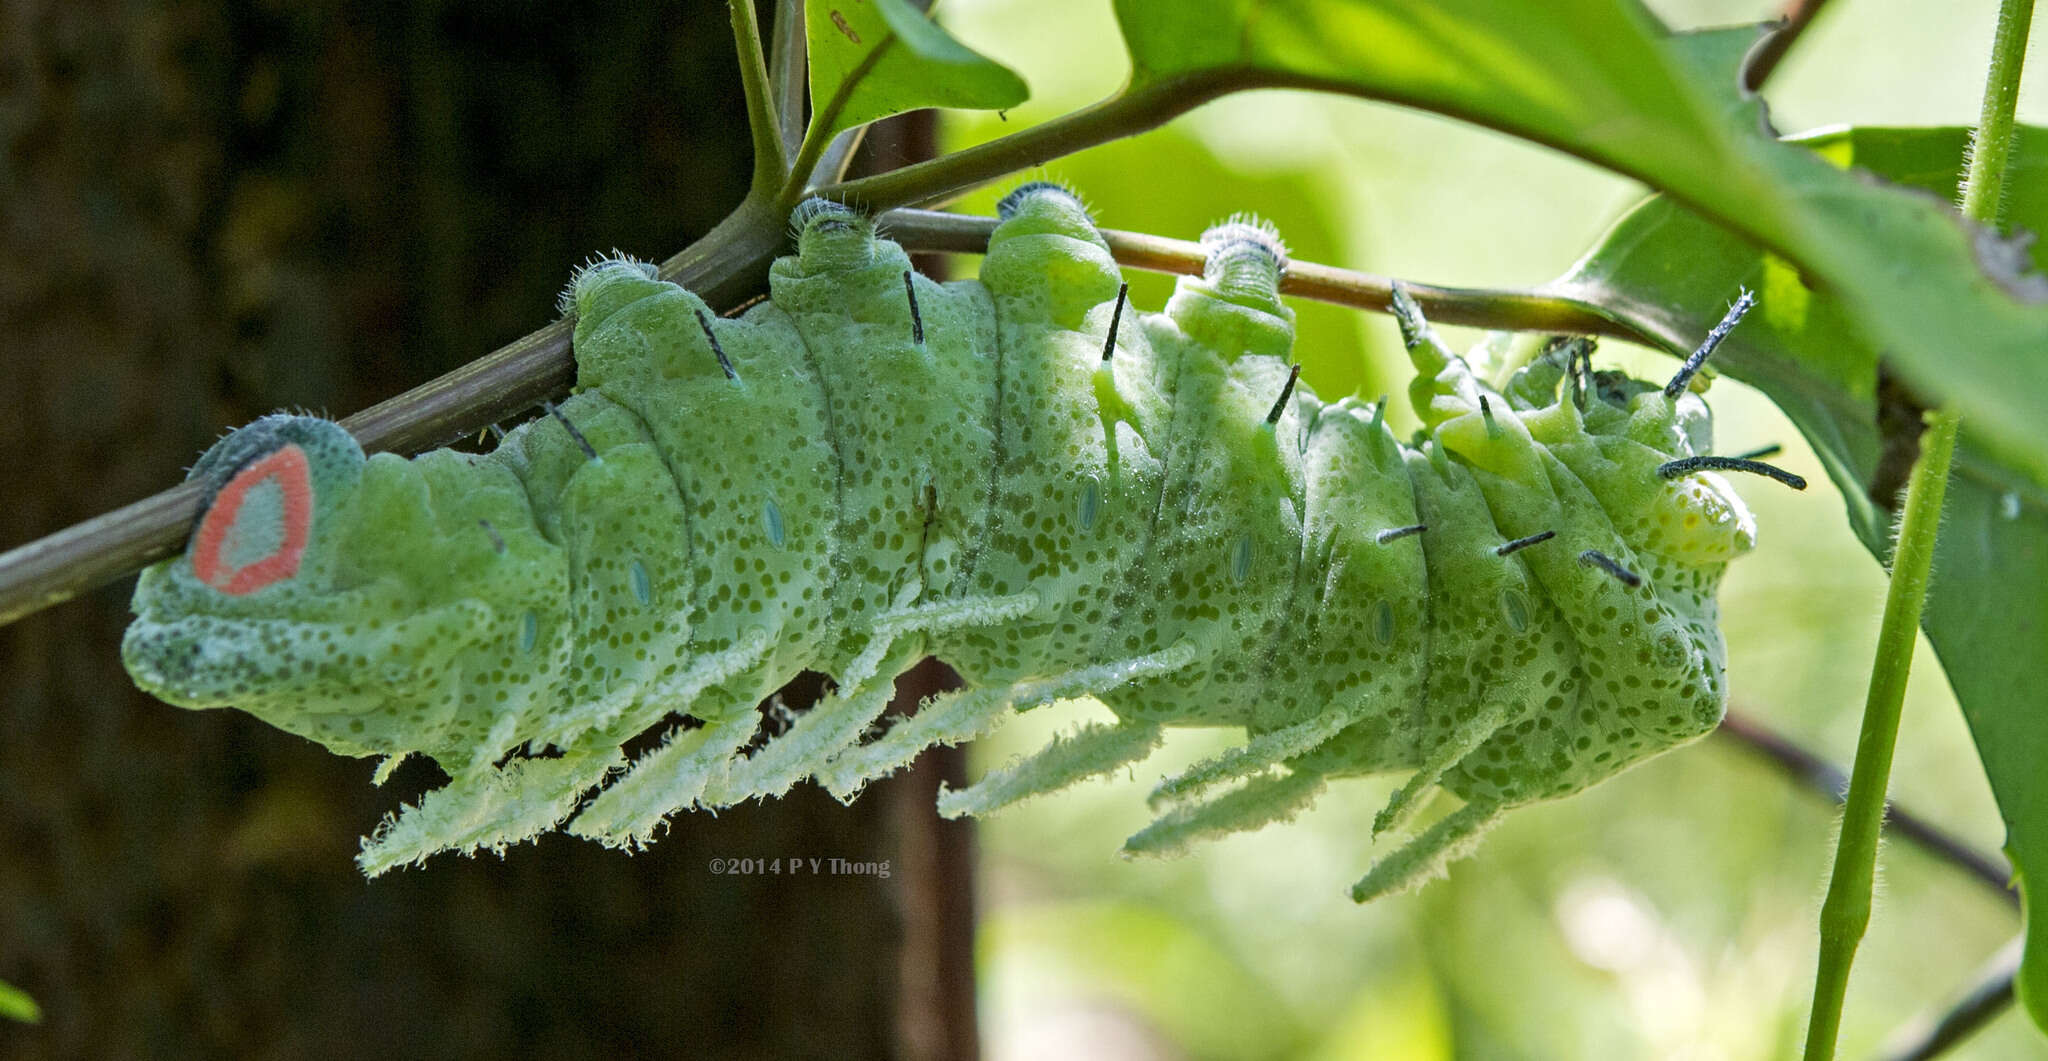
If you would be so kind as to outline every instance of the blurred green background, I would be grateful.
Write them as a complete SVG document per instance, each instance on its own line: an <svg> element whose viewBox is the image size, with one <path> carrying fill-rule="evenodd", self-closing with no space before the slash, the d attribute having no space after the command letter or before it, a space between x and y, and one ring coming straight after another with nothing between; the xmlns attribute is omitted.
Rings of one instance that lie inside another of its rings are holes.
<svg viewBox="0 0 2048 1061"><path fill-rule="evenodd" d="M982 1018L991 1057L1762 1059L1795 1056L1803 1031L1835 811L1721 737L1661 758L1571 800L1515 812L1449 878L1412 895L1359 909L1343 893L1374 856L1366 837L1392 782L1339 782L1300 821L1206 846L1181 861L1125 862L1114 851L1149 819L1143 797L1160 775L1229 743L1231 734L1181 731L1135 773L1013 809L983 826ZM1105 225L1191 239L1210 222L1245 209L1277 222L1297 257L1416 280L1464 286L1531 286L1562 273L1644 189L1563 155L1460 124L1395 108L1281 91L1222 100L1151 134L1050 163L1038 174L1076 186ZM1725 379L1711 393L1725 450L1784 442L1782 463L1823 485L1802 495L1745 480L1763 541L1731 571L1722 596L1735 706L1842 764L1851 758L1883 594L1881 570L1844 527L1840 503L1794 430L1756 393ZM1969 124L1976 115L1996 5L1914 0L1839 0L1810 32L1765 92L1783 131L1829 124ZM1841 1056L1868 1056L1907 1015L1942 1006L2019 926L2016 914L1963 874L1895 841L1882 854L1879 904L1851 986ZM944 22L965 41L1025 74L1034 98L1006 115L949 115L942 129L949 148L990 139L1113 92L1127 72L1106 4L1079 0L983 0L945 4ZM1901 736L1893 797L1988 850L2002 839L1997 814L1956 705L1923 641ZM1410 374L1389 318L1298 302L1304 378L1325 395L1402 393ZM1078 702L1034 712L974 749L982 766L997 764L1106 711ZM2040 1035L2011 1012L1950 1056L1987 1059L2048 1057ZM1651 3L1673 26L1698 27L1769 18L1775 5L1727 0ZM1610 342L1599 355L1661 377L1669 360ZM1133 301L1158 307L1172 280L1134 276ZM2022 94L2021 121L2048 120L2047 96ZM961 202L959 209L988 213L998 188ZM1460 348L1476 333L1445 329Z"/></svg>

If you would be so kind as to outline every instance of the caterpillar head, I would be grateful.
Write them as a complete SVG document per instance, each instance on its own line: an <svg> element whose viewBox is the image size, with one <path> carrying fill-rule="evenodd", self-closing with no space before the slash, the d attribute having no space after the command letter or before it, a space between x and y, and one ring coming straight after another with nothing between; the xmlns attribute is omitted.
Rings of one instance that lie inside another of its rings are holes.
<svg viewBox="0 0 2048 1061"><path fill-rule="evenodd" d="M1396 290L1396 311L1420 374L1411 391L1419 414L1441 444L1477 468L1546 494L1557 469L1545 464L1543 453L1562 456L1635 549L1683 566L1717 565L1748 551L1755 545L1755 524L1736 492L1713 469L1756 471L1803 488L1803 480L1755 462L1713 456L1713 415L1700 393L1697 373L1706 357L1754 300L1746 296L1671 381L1660 384L1591 368L1592 340L1583 338L1553 341L1496 390L1478 378L1465 360L1445 350L1405 290Z"/></svg>
<svg viewBox="0 0 2048 1061"><path fill-rule="evenodd" d="M361 753L380 749L382 687L419 680L432 663L430 650L476 619L479 608L424 608L403 579L365 575L362 552L377 539L376 521L365 519L361 506L366 459L358 443L338 425L318 418L280 414L263 418L224 437L203 455L187 478L207 484L205 497L184 553L147 569L140 578L132 605L138 616L123 638L123 661L139 686L171 703L196 708L237 705L285 729ZM409 546L431 552L431 542Z"/></svg>

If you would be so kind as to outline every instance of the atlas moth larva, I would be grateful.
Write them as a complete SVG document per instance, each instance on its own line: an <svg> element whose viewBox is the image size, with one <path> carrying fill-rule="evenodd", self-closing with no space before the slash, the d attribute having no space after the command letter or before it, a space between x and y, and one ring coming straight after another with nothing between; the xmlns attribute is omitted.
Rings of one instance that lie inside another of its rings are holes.
<svg viewBox="0 0 2048 1061"><path fill-rule="evenodd" d="M731 320L633 260L604 260L578 273L564 301L575 318L576 395L506 435L493 453L364 454L337 424L305 416L271 415L225 437L191 471L212 489L187 551L141 576L123 657L140 686L184 707L236 706L349 755L432 756L452 780L380 826L358 859L371 876L442 850L496 849L557 827L616 847L647 843L679 808L726 806L813 778L844 799L931 746L984 735L1016 708L1092 695L1115 714L940 800L946 815L980 814L1144 758L1169 726L1243 727L1246 742L1159 784L1159 819L1127 841L1130 853L1158 853L1295 814L1336 777L1408 771L1374 831L1402 830L1435 786L1464 802L1375 863L1352 891L1361 900L1426 880L1511 807L1574 792L1713 728L1727 700L1714 594L1724 563L1753 545L1753 521L1715 468L1786 473L1710 452L1710 412L1687 384L1748 298L1666 387L1589 369L1589 342L1555 343L1491 386L1442 345L1404 292L1395 305L1418 375L1410 394L1425 428L1404 444L1385 425L1385 402L1322 401L1296 383L1291 312L1276 295L1286 256L1270 231L1239 221L1207 232L1205 274L1182 279L1162 314L1128 308L1117 264L1078 200L1056 185L1028 184L1006 198L978 280L927 280L857 212L816 200L795 211L798 252L772 265L769 299ZM927 654L949 661L967 683L876 732L896 676ZM831 675L836 691L757 748L758 704L805 669ZM675 714L694 720L630 763L620 746Z"/></svg>

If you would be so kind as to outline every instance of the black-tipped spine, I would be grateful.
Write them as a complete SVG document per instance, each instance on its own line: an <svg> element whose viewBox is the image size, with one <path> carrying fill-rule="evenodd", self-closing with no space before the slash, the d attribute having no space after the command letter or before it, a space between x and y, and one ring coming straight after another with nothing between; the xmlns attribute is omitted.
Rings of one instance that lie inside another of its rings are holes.
<svg viewBox="0 0 2048 1061"><path fill-rule="evenodd" d="M1804 490L1808 483L1803 477L1772 465L1746 458L1713 456L1696 456L1669 461L1658 466L1657 471L1662 478L1671 479L1700 470L1737 471L1767 476L1796 490Z"/></svg>
<svg viewBox="0 0 2048 1061"><path fill-rule="evenodd" d="M1382 530L1376 535L1375 540L1377 544L1384 545L1405 538L1422 534L1428 530L1428 526L1424 523Z"/></svg>
<svg viewBox="0 0 2048 1061"><path fill-rule="evenodd" d="M925 345L925 333L915 289L912 270L906 270L901 273L906 294L912 323L913 340L915 345L921 348Z"/></svg>
<svg viewBox="0 0 2048 1061"><path fill-rule="evenodd" d="M582 433L552 401L543 401L543 406L547 413L560 423L589 459L594 461L600 459L598 453Z"/></svg>
<svg viewBox="0 0 2048 1061"><path fill-rule="evenodd" d="M1120 284L1101 358L1102 363L1108 364L1113 358L1120 325L1120 319L1126 303L1129 283L1124 282Z"/></svg>
<svg viewBox="0 0 2048 1061"><path fill-rule="evenodd" d="M1720 321L1686 360L1664 389L1665 398L1675 400L1687 387L1708 358L1757 301L1753 293L1745 289L1741 291L1736 301Z"/></svg>
<svg viewBox="0 0 2048 1061"><path fill-rule="evenodd" d="M738 383L738 377L733 366L716 335L709 320L703 310L695 310L696 318L713 351L717 361L727 379ZM915 308L913 301L913 313Z"/></svg>
<svg viewBox="0 0 2048 1061"><path fill-rule="evenodd" d="M1429 323L1406 286L1397 281L1391 286L1390 308L1396 319L1403 338L1405 348L1411 351L1426 344L1439 348L1442 344L1430 342L1434 337Z"/></svg>
<svg viewBox="0 0 2048 1061"><path fill-rule="evenodd" d="M1490 440L1498 440L1501 436L1501 430L1492 410L1488 396L1481 395L1479 399L1479 410L1483 418L1488 436Z"/></svg>
<svg viewBox="0 0 2048 1061"><path fill-rule="evenodd" d="M496 553L503 556L507 549L505 541L488 519L480 517L477 522L490 538Z"/></svg>
<svg viewBox="0 0 2048 1061"><path fill-rule="evenodd" d="M1547 530L1507 542L1497 547L1494 551L1497 556L1507 556L1519 551L1555 538L1558 533L1554 530Z"/></svg>
<svg viewBox="0 0 2048 1061"><path fill-rule="evenodd" d="M1271 408L1265 419L1267 427L1275 426L1285 412L1287 405L1293 394L1301 369L1300 364L1296 363L1290 367L1290 372L1278 398Z"/></svg>
<svg viewBox="0 0 2048 1061"><path fill-rule="evenodd" d="M1599 569L1631 589L1640 587L1642 583L1641 576L1623 566L1612 558L1597 550L1589 549L1581 553L1578 558L1582 565Z"/></svg>

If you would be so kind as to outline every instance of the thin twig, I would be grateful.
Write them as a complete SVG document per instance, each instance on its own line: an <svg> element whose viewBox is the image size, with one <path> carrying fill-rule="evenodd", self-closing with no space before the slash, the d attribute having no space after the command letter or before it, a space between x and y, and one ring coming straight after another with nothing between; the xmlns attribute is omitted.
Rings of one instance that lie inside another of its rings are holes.
<svg viewBox="0 0 2048 1061"><path fill-rule="evenodd" d="M2025 936L2021 934L2002 947L1983 965L1967 990L1947 1009L1939 1013L1921 1015L1896 1029L1880 1050L1877 1061L1929 1061L1961 1043L2007 1009L2015 999L2015 982L2024 950Z"/></svg>
<svg viewBox="0 0 2048 1061"><path fill-rule="evenodd" d="M1826 0L1788 0L1777 26L1758 42L1745 57L1740 74L1743 90L1753 93L1761 89L1793 45L1812 23L1826 4Z"/></svg>
<svg viewBox="0 0 2048 1061"><path fill-rule="evenodd" d="M1827 760L1742 713L1731 711L1720 726L1720 735L1771 761L1796 784L1837 804L1843 803L1849 780L1847 774ZM2019 906L2019 894L2011 888L2012 870L2002 857L1981 851L1924 818L1889 802L1885 819L1888 831L1962 870L2014 907Z"/></svg>
<svg viewBox="0 0 2048 1061"><path fill-rule="evenodd" d="M1607 336L1683 353L1653 331L1616 319L1591 302L1549 292L1445 287L1402 281L1433 322L1504 329ZM885 211L877 220L882 232L909 250L983 254L996 219L908 208ZM1308 262L1290 261L1279 285L1283 294L1378 312L1390 312L1392 278ZM1113 229L1100 231L1116 261L1123 266L1176 275L1201 275L1206 254L1199 243Z"/></svg>

